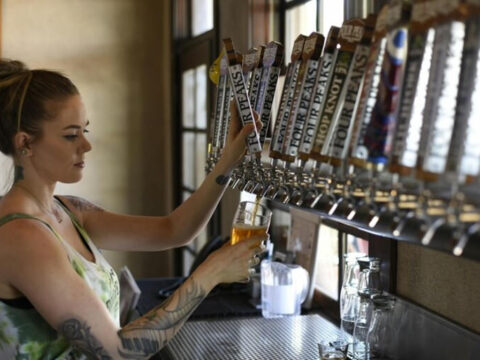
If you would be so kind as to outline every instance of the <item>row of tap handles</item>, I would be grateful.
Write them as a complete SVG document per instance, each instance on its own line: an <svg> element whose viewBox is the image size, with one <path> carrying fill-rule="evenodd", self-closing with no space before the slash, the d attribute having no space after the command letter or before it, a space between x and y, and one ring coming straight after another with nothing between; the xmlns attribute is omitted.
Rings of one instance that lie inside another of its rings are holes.
<svg viewBox="0 0 480 360"><path fill-rule="evenodd" d="M443 0L393 0L377 14L345 21L341 28L332 26L326 38L318 32L296 38L281 89L279 85L283 61L283 45L274 41L250 50L243 56L236 52L231 38L223 40L224 49L218 65L218 81L210 132L207 171L211 170L223 151L231 117L229 102L235 101L239 117L244 125L255 121L255 112L262 124L261 130L256 129L247 140L248 151L242 164L233 171L229 185L233 188L287 204L312 209L399 237L408 237L427 245L433 245L441 232L448 239L438 247L461 256L473 243L472 236L480 231L480 142L475 138L480 132L480 7L478 0L447 1Z"/></svg>

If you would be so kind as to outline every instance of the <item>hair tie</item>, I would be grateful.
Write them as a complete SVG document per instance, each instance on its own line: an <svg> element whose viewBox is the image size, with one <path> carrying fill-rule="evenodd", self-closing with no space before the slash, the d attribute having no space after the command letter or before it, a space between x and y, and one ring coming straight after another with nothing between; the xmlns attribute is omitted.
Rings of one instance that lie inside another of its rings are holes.
<svg viewBox="0 0 480 360"><path fill-rule="evenodd" d="M17 125L17 131L20 131L21 122L23 107L23 105L27 91L33 75L32 71L28 70L27 73L25 84L22 92L19 104L18 112Z"/></svg>

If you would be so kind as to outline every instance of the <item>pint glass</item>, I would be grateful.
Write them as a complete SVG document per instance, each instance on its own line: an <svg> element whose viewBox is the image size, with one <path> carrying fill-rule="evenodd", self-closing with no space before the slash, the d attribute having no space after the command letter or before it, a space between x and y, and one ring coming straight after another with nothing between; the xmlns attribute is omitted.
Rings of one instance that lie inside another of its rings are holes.
<svg viewBox="0 0 480 360"><path fill-rule="evenodd" d="M245 202L240 202L234 217L231 238L231 245L234 245L239 242L248 239L252 237L265 235L267 233L272 213L267 207L255 202L243 201Z"/></svg>

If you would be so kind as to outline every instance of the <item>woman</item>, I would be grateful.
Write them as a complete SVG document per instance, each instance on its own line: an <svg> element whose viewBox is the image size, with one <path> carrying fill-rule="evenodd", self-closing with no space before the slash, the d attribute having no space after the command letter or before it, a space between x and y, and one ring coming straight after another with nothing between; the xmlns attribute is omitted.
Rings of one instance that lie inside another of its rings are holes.
<svg viewBox="0 0 480 360"><path fill-rule="evenodd" d="M249 267L258 261L255 255L260 252L259 239L252 239L234 246L225 246L210 255L167 301L137 320L119 329L118 281L116 275L97 249L155 251L181 246L191 241L210 218L225 189L225 179L245 153L245 140L254 126L241 127L235 110L225 152L197 191L182 205L166 217L144 217L115 214L104 210L81 198L54 195L56 182L73 183L81 180L86 154L92 147L86 137L88 122L82 100L77 89L69 79L56 72L44 70L28 70L21 62L2 60L0 64L0 150L14 159L15 177L11 190L0 200L0 359L92 358L97 359L146 359L159 351L178 330L211 289L218 284L247 279Z"/></svg>

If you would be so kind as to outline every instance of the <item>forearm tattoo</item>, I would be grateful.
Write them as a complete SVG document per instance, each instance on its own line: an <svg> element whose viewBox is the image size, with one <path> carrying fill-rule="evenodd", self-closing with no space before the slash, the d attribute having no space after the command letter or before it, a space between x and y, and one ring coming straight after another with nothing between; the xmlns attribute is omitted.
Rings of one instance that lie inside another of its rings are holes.
<svg viewBox="0 0 480 360"><path fill-rule="evenodd" d="M104 211L102 208L84 199L74 196L63 196L71 203L74 208L80 211Z"/></svg>
<svg viewBox="0 0 480 360"><path fill-rule="evenodd" d="M191 277L178 291L178 294L175 294L160 305L152 310L143 317L125 326L119 333L122 343L122 349L118 349L119 354L126 359L140 359L144 357L148 357L158 352L176 333L191 314L207 295L200 285Z"/></svg>
<svg viewBox="0 0 480 360"><path fill-rule="evenodd" d="M90 327L84 322L83 323L76 319L69 319L62 324L59 329L59 333L63 335L73 346L81 350L90 359L97 359L108 360L112 359L101 345L100 343L93 335L90 331Z"/></svg>
<svg viewBox="0 0 480 360"><path fill-rule="evenodd" d="M111 357L100 342L93 336L88 325L74 318L66 321L60 326L59 331L69 342L93 359L109 360L114 358L129 359L147 359L161 350L176 333L195 309L207 295L206 291L191 277L178 291L163 303L142 317L124 327L118 333L121 345L117 350L119 356Z"/></svg>

